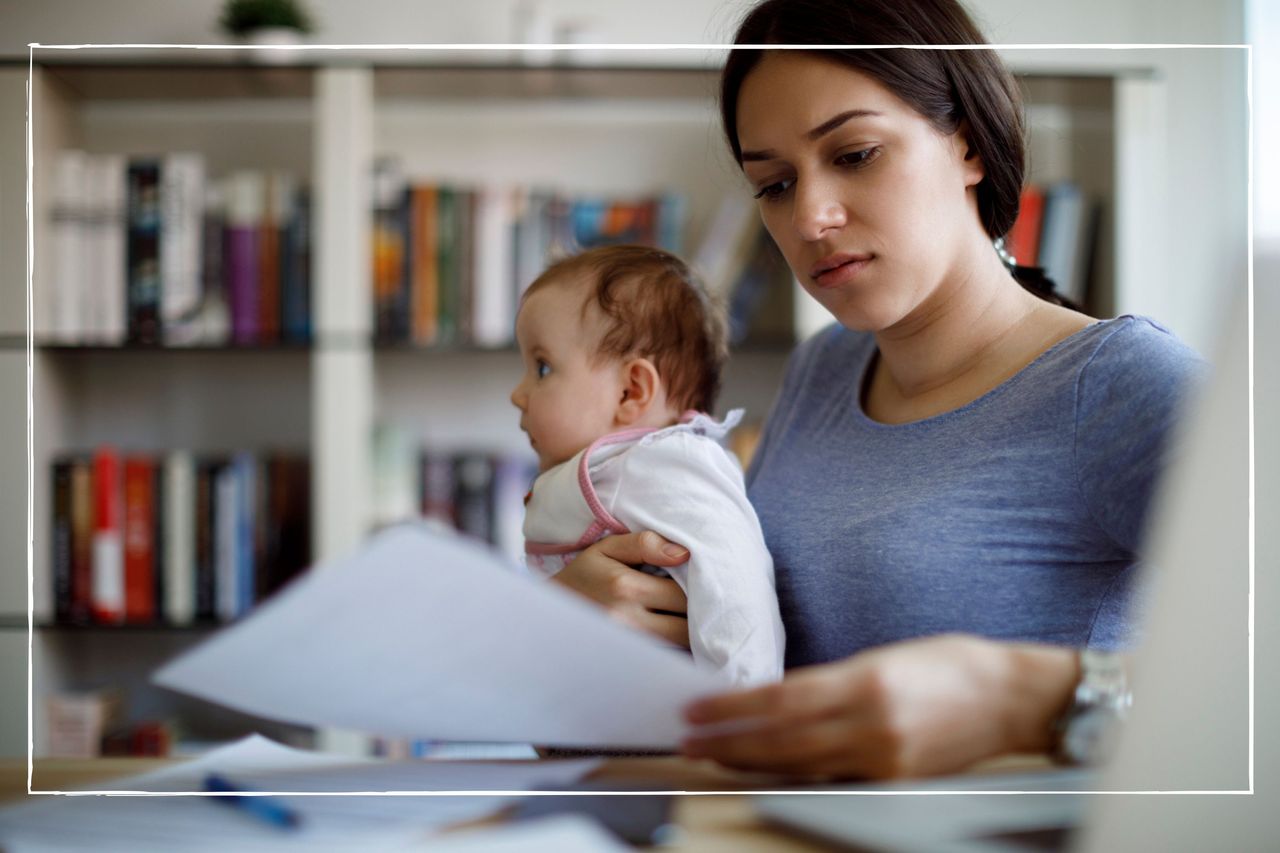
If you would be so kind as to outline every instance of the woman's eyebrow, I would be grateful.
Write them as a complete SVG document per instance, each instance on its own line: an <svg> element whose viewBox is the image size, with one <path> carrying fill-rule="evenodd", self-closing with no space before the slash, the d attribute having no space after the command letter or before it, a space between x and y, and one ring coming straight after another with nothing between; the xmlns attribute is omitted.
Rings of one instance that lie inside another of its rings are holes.
<svg viewBox="0 0 1280 853"><path fill-rule="evenodd" d="M878 117L884 114L873 110L861 109L855 109L842 112L825 121L805 134L807 139L814 141L852 120L868 117ZM742 162L771 160L777 156L770 148L756 151L742 151L741 158Z"/></svg>

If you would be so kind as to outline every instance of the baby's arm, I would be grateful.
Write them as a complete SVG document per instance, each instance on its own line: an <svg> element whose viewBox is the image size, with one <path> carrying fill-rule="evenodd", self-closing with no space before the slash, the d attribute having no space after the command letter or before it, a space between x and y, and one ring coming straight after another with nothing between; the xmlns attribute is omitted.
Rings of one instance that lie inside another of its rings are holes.
<svg viewBox="0 0 1280 853"><path fill-rule="evenodd" d="M633 531L649 530L689 548L689 562L667 570L687 594L690 647L697 664L723 671L738 684L755 684L775 680L782 676L784 638L773 580L773 566L756 516L745 494L741 471L736 461L710 439L678 431L637 446L614 462L622 467L607 479L612 493L598 495L611 514Z"/></svg>

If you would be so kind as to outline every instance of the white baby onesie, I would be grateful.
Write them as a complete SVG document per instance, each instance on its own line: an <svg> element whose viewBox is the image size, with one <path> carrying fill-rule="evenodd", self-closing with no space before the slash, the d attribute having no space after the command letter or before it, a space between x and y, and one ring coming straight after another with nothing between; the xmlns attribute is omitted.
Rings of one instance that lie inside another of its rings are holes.
<svg viewBox="0 0 1280 853"><path fill-rule="evenodd" d="M743 410L733 410L722 423L704 414L695 414L685 422L668 428L628 430L601 438L573 458L541 474L535 482L527 503L524 526L526 561L531 571L546 577L556 574L586 546L608 535L649 529L690 550L688 562L667 570L687 595L691 650L696 664L721 672L738 684L757 684L780 679L783 666L784 636L774 585L773 565L754 511L747 498L740 464L720 443L741 419Z"/></svg>

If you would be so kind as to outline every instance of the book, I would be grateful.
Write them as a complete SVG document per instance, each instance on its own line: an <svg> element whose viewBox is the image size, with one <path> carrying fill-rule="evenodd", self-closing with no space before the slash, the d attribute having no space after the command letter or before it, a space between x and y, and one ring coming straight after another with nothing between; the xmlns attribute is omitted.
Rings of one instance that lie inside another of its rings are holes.
<svg viewBox="0 0 1280 853"><path fill-rule="evenodd" d="M282 340L292 343L305 343L310 341L311 266L310 257L311 235L311 202L309 190L300 186L294 189L294 200L284 234L284 247L282 253L282 303L281 334Z"/></svg>
<svg viewBox="0 0 1280 853"><path fill-rule="evenodd" d="M164 488L162 522L164 558L164 600L160 612L170 624L185 625L194 621L196 612L195 576L196 546L196 492L195 460L191 453L184 451L173 451L165 456L163 464Z"/></svg>
<svg viewBox="0 0 1280 853"><path fill-rule="evenodd" d="M284 251L284 230L291 215L292 195L292 183L288 176L280 172L271 172L265 175L263 213L258 233L258 271L259 275L258 324L260 343L278 343L281 338L281 324L283 289Z"/></svg>
<svg viewBox="0 0 1280 853"><path fill-rule="evenodd" d="M196 153L177 152L167 154L160 160L160 198L162 223L159 251L161 298L160 313L165 342L169 344L185 344L191 342L193 336L188 327L196 322L201 303L205 166L203 156Z"/></svg>
<svg viewBox="0 0 1280 853"><path fill-rule="evenodd" d="M401 291L409 287L404 275L406 251L405 238L407 227L402 218L404 214L404 198L407 188L398 160L391 158L381 158L375 163L372 187L373 223L371 238L375 333L378 340L397 341L398 318L396 314L402 302Z"/></svg>
<svg viewBox="0 0 1280 853"><path fill-rule="evenodd" d="M510 233L513 226L510 193L501 187L488 186L477 189L475 197L473 306L472 329L474 342L481 347L502 347L512 343L514 336L515 294L512 272L512 244Z"/></svg>
<svg viewBox="0 0 1280 853"><path fill-rule="evenodd" d="M128 200L127 177L127 163L122 155L94 155L92 159L100 186L101 210L97 213L102 222L99 240L99 310L98 341L106 345L119 345L127 339L127 256L126 223Z"/></svg>
<svg viewBox="0 0 1280 853"><path fill-rule="evenodd" d="M82 314L87 287L86 252L86 204L84 190L88 168L88 155L78 150L58 151L53 171L50 231L52 276L47 285L47 296L40 302L45 311L36 310L34 319L37 331L59 342L76 342L83 336L85 324Z"/></svg>
<svg viewBox="0 0 1280 853"><path fill-rule="evenodd" d="M93 461L85 456L76 456L71 459L70 486L71 539L71 565L69 618L72 622L85 623L92 619L94 526L94 513L95 493L93 479Z"/></svg>
<svg viewBox="0 0 1280 853"><path fill-rule="evenodd" d="M1044 193L1038 186L1027 185L1021 193L1018 215L1006 238L1006 249L1015 259L1018 265L1031 267L1038 266L1040 236L1043 223L1044 205Z"/></svg>
<svg viewBox="0 0 1280 853"><path fill-rule="evenodd" d="M128 456L123 461L124 557L124 621L146 624L155 620L156 576L154 537L156 505L154 489L155 466L150 458L139 456Z"/></svg>
<svg viewBox="0 0 1280 853"><path fill-rule="evenodd" d="M456 481L453 459L448 455L423 451L420 455L420 472L421 513L424 518L436 520L450 529L457 528L457 509L455 501Z"/></svg>
<svg viewBox="0 0 1280 853"><path fill-rule="evenodd" d="M211 621L217 618L217 533L218 529L217 514L218 495L217 486L220 473L225 466L223 459L207 458L197 462L195 488L195 618L200 621Z"/></svg>
<svg viewBox="0 0 1280 853"><path fill-rule="evenodd" d="M459 343L459 314L461 307L461 294L459 290L459 257L458 248L459 218L459 206L456 190L447 186L439 186L437 190L437 247L438 292L437 342L448 345Z"/></svg>
<svg viewBox="0 0 1280 853"><path fill-rule="evenodd" d="M260 276L259 247L265 192L262 174L250 171L239 171L227 178L225 206L226 228L224 237L226 258L225 272L232 341L242 346L258 343L260 330Z"/></svg>
<svg viewBox="0 0 1280 853"><path fill-rule="evenodd" d="M125 585L123 555L122 514L122 496L119 457L115 448L102 446L93 455L94 518L91 603L93 618L101 623L119 623L125 618Z"/></svg>
<svg viewBox="0 0 1280 853"><path fill-rule="evenodd" d="M252 453L242 451L235 454L231 465L236 489L234 529L234 552L233 559L235 579L231 619L249 612L255 601L257 558L257 531L258 521L262 516L260 504L258 461Z"/></svg>
<svg viewBox="0 0 1280 853"><path fill-rule="evenodd" d="M411 247L412 269L410 302L412 315L410 340L417 345L430 345L437 340L439 313L439 284L436 188L432 185L419 185L412 188L411 217Z"/></svg>
<svg viewBox="0 0 1280 853"><path fill-rule="evenodd" d="M1055 284L1058 292L1079 305L1083 305L1087 296L1089 245L1089 210L1080 188L1073 183L1064 181L1053 185L1046 191L1040 247L1040 260L1046 274Z"/></svg>
<svg viewBox="0 0 1280 853"><path fill-rule="evenodd" d="M494 472L493 459L484 453L464 453L455 457L454 465L455 491L454 499L458 531L486 542L494 542L494 533L492 495Z"/></svg>
<svg viewBox="0 0 1280 853"><path fill-rule="evenodd" d="M73 462L69 459L55 459L51 465L52 497L50 535L50 562L53 591L55 619L59 622L72 622L72 586L73 570L72 481Z"/></svg>
<svg viewBox="0 0 1280 853"><path fill-rule="evenodd" d="M160 249L162 220L160 163L154 159L133 159L128 166L127 304L127 340L139 344L157 344L161 342L161 290Z"/></svg>
<svg viewBox="0 0 1280 853"><path fill-rule="evenodd" d="M240 599L238 559L240 546L240 515L239 504L241 497L238 471L234 460L218 469L214 484L213 541L215 590L215 615L219 621L231 622L239 615Z"/></svg>

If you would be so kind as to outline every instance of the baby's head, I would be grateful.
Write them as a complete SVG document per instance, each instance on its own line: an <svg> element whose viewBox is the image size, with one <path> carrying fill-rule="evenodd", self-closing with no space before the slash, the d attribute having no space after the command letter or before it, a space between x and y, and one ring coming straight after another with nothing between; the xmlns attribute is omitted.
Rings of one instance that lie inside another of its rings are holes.
<svg viewBox="0 0 1280 853"><path fill-rule="evenodd" d="M570 459L597 438L626 428L670 426L689 410L710 412L716 400L727 349L724 319L682 260L662 250L638 246L613 246L591 250L552 264L525 292L516 321L516 337L526 369L511 397L543 471Z"/></svg>

